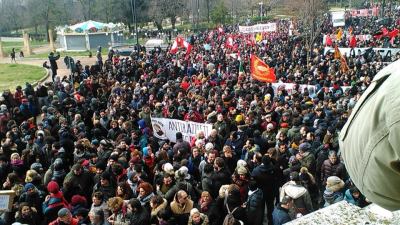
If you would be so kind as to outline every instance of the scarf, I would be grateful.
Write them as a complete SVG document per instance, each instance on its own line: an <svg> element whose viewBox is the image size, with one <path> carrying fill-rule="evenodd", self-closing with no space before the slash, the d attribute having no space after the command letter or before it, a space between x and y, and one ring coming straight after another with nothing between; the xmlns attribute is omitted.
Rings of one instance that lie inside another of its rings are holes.
<svg viewBox="0 0 400 225"><path fill-rule="evenodd" d="M142 206L146 205L154 195L154 193L151 193L146 196L142 198L143 197L141 197L136 198L140 201Z"/></svg>
<svg viewBox="0 0 400 225"><path fill-rule="evenodd" d="M65 176L65 174L66 174L64 170L63 169L61 170L54 170L53 173L53 177L57 178L61 178Z"/></svg>
<svg viewBox="0 0 400 225"><path fill-rule="evenodd" d="M23 160L13 160L11 163L12 166L18 166L16 167L23 166Z"/></svg>

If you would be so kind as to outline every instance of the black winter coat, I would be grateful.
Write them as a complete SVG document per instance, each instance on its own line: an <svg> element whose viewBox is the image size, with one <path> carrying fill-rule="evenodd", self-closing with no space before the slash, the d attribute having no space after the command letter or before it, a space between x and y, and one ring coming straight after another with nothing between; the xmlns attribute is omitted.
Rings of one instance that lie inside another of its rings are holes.
<svg viewBox="0 0 400 225"><path fill-rule="evenodd" d="M246 204L247 215L248 221L247 221L249 225L261 225L263 224L264 216L265 203L263 199L263 192L259 189L258 188L255 192L248 196L248 198Z"/></svg>
<svg viewBox="0 0 400 225"><path fill-rule="evenodd" d="M255 181L256 181L259 188L263 191L264 197L266 199L272 199L277 192L278 186L277 174L276 170L272 164L266 165L262 164L258 166L252 171L251 176L254 177Z"/></svg>

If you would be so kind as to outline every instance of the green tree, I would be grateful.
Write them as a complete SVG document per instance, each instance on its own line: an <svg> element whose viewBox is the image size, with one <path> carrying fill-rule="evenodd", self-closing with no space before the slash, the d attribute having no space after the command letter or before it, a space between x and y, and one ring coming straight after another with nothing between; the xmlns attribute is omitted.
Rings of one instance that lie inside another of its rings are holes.
<svg viewBox="0 0 400 225"><path fill-rule="evenodd" d="M211 20L216 24L224 24L229 22L230 20L230 16L227 15L229 14L228 10L223 3L224 2L219 2L211 12Z"/></svg>

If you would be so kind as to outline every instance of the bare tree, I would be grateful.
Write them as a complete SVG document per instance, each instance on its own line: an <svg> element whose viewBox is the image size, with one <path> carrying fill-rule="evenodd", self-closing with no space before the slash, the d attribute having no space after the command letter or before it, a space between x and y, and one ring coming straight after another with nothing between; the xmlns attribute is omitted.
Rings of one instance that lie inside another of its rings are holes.
<svg viewBox="0 0 400 225"><path fill-rule="evenodd" d="M162 30L163 29L162 25L162 21L165 19L169 18L173 29L175 28L176 21L177 17L184 15L186 7L185 2L184 0L177 0L173 1L165 0L151 0L148 14L149 12L150 17L153 21L158 30Z"/></svg>
<svg viewBox="0 0 400 225"><path fill-rule="evenodd" d="M285 6L291 10L293 14L293 16L297 18L301 23L303 28L303 33L305 37L305 45L308 50L307 59L309 60L311 56L312 48L318 36L321 32L322 28L322 24L324 20L324 17L328 11L328 5L326 0L285 0L284 2Z"/></svg>

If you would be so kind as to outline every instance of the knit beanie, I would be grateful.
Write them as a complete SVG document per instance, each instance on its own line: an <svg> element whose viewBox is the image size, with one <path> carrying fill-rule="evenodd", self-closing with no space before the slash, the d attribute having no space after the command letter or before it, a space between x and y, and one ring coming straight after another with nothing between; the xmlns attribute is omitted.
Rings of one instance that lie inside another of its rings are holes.
<svg viewBox="0 0 400 225"><path fill-rule="evenodd" d="M57 182L53 181L52 181L48 183L47 188L48 192L55 194L55 193L59 192L59 186Z"/></svg>
<svg viewBox="0 0 400 225"><path fill-rule="evenodd" d="M86 202L86 198L84 196L78 195L74 195L71 199L71 205L74 206L79 205L79 204L83 206L85 206L87 201Z"/></svg>
<svg viewBox="0 0 400 225"><path fill-rule="evenodd" d="M26 185L25 183L24 190L25 192L31 189L34 189L36 187L31 183L27 183Z"/></svg>

